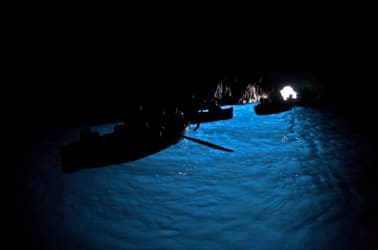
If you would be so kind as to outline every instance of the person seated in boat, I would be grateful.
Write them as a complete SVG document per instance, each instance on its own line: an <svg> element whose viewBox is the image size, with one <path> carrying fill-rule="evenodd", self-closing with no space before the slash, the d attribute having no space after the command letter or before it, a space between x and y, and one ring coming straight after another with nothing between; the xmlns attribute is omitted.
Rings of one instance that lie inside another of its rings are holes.
<svg viewBox="0 0 378 250"><path fill-rule="evenodd" d="M271 102L276 103L280 103L284 101L284 100L281 94L278 89L279 88L274 88L272 93L271 96Z"/></svg>
<svg viewBox="0 0 378 250"><path fill-rule="evenodd" d="M262 104L266 103L268 101L267 98L261 97L260 96L259 102Z"/></svg>
<svg viewBox="0 0 378 250"><path fill-rule="evenodd" d="M208 110L211 112L215 112L222 111L222 110L217 100L215 100L209 104L209 106Z"/></svg>

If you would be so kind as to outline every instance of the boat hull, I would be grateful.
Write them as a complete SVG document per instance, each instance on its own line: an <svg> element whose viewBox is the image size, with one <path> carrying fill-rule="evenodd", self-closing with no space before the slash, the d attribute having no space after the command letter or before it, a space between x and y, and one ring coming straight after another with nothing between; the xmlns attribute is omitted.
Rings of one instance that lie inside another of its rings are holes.
<svg viewBox="0 0 378 250"><path fill-rule="evenodd" d="M222 109L220 108L213 111L205 110L198 111L194 116L191 121L193 123L213 122L214 121L232 119L233 117L233 107L229 107L231 108L224 108Z"/></svg>
<svg viewBox="0 0 378 250"><path fill-rule="evenodd" d="M293 106L293 104L288 102L279 102L275 103L273 102L271 103L260 103L254 107L255 113L258 115L264 115L275 114L291 110Z"/></svg>
<svg viewBox="0 0 378 250"><path fill-rule="evenodd" d="M153 133L146 133L130 136L115 132L100 136L96 136L70 144L64 146L61 151L61 161L63 171L67 173L89 168L101 167L128 162L137 160L160 151L180 141L187 132L189 128L189 124L187 124L180 129L172 131L168 134L164 135Z"/></svg>

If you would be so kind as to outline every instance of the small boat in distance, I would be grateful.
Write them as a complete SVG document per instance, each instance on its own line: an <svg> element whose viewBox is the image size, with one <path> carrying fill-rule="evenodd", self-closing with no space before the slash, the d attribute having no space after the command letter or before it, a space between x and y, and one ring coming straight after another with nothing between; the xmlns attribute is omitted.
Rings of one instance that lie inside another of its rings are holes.
<svg viewBox="0 0 378 250"><path fill-rule="evenodd" d="M264 115L275 114L291 110L294 105L292 102L288 101L272 101L263 99L259 104L258 104L254 107L255 113L258 115Z"/></svg>
<svg viewBox="0 0 378 250"><path fill-rule="evenodd" d="M222 108L218 105L216 108L210 109L199 110L194 114L192 120L191 118L191 123L198 123L211 122L221 120L225 120L232 119L233 117L233 107L226 108Z"/></svg>

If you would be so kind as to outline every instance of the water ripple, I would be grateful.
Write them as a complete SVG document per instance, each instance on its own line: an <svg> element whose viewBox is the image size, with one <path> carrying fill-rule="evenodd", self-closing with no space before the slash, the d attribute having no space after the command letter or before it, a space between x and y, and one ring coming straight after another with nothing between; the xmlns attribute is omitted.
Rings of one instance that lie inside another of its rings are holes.
<svg viewBox="0 0 378 250"><path fill-rule="evenodd" d="M234 149L233 153L216 150L185 140L160 152L134 162L69 174L61 174L57 151L61 145L78 137L78 130L65 132L63 137L55 136L41 143L38 152L29 155L30 165L34 166L30 171L30 181L18 187L16 206L22 211L22 206L30 206L43 229L42 237L51 238L67 248L116 249L150 248L157 249L309 249L340 249L359 246L361 242L357 232L362 226L359 221L365 199L358 185L360 172L371 163L361 156L361 149L367 156L370 150L359 142L358 136L344 121L333 114L314 109L298 107L288 112L266 116L256 116L252 105L234 106L234 119L202 124L197 131L189 130L189 136ZM109 131L113 126L107 125L95 127L102 133Z"/></svg>

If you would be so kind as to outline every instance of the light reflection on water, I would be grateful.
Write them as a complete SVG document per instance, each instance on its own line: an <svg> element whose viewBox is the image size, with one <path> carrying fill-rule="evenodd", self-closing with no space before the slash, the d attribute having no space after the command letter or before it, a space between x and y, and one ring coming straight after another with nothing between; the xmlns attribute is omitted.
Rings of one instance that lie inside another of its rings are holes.
<svg viewBox="0 0 378 250"><path fill-rule="evenodd" d="M189 136L234 149L233 153L216 150L187 140L183 140L167 149L138 161L104 168L85 170L70 174L62 174L57 156L59 146L77 137L78 131L69 131L62 135L50 138L44 149L42 145L40 156L34 158L36 168L33 181L18 192L18 199L33 206L33 215L39 226L38 236L49 244L71 249L128 249L139 248L172 249L357 249L362 243L364 228L360 221L364 199L357 186L358 177L362 168L361 154L362 148L358 134L337 116L314 109L298 107L288 112L265 116L255 116L252 105L234 106L234 119L202 124L197 131L190 130ZM103 133L110 132L113 126L101 126L94 128Z"/></svg>

